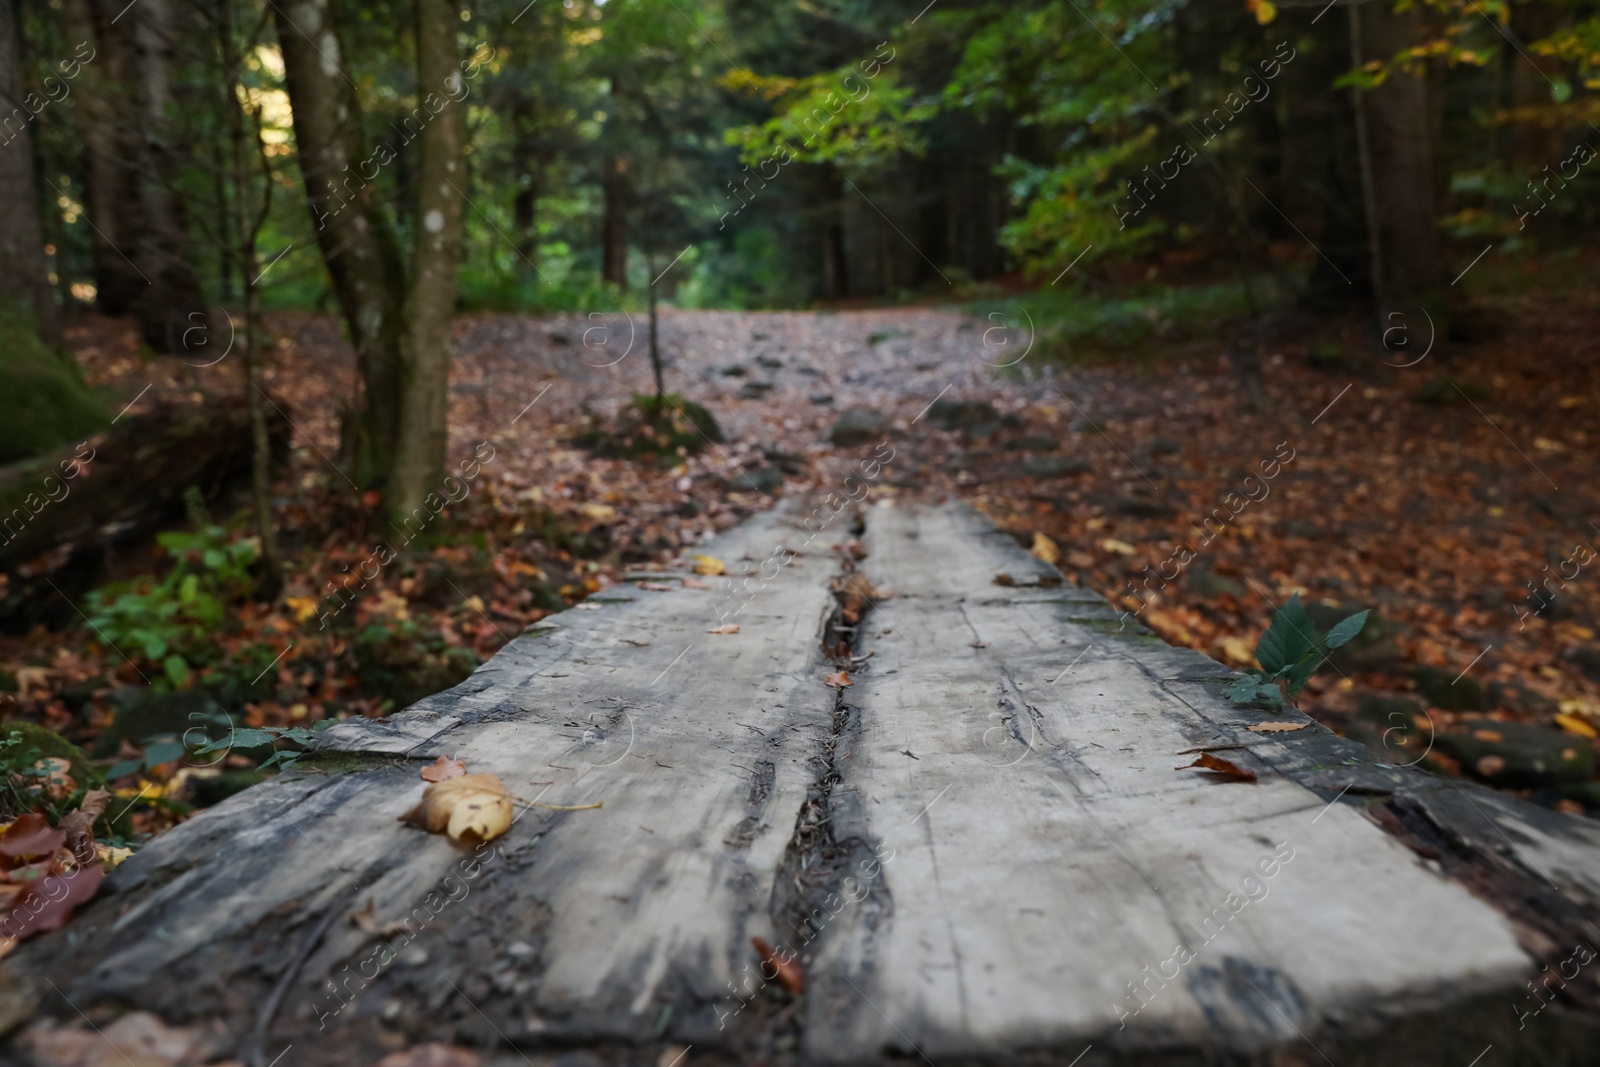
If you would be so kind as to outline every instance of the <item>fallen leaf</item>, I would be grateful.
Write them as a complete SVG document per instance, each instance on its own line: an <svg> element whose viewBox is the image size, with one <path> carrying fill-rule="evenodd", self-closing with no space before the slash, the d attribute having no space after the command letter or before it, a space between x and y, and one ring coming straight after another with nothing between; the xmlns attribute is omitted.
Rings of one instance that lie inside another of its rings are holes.
<svg viewBox="0 0 1600 1067"><path fill-rule="evenodd" d="M431 1043L407 1050L391 1053L378 1062L376 1067L476 1067L480 1063L478 1054L468 1049L435 1043Z"/></svg>
<svg viewBox="0 0 1600 1067"><path fill-rule="evenodd" d="M716 557L704 554L698 554L690 557L696 561L694 569L696 574L705 575L721 575L726 573L724 561Z"/></svg>
<svg viewBox="0 0 1600 1067"><path fill-rule="evenodd" d="M705 632L712 634L738 634L740 631L740 626L736 624L726 624L712 629Z"/></svg>
<svg viewBox="0 0 1600 1067"><path fill-rule="evenodd" d="M491 840L505 833L512 821L512 802L500 779L493 774L481 773L450 778L427 786L419 803L400 817L401 821L418 826L432 833L446 833L454 840Z"/></svg>
<svg viewBox="0 0 1600 1067"><path fill-rule="evenodd" d="M110 799L110 792L96 789L86 793L78 809L61 818L58 828L66 837L65 846L79 862L86 865L95 861L98 855L93 836L93 823L105 811Z"/></svg>
<svg viewBox="0 0 1600 1067"><path fill-rule="evenodd" d="M1492 777L1505 768L1505 761L1503 757L1491 754L1481 757L1475 765L1478 774L1484 777Z"/></svg>
<svg viewBox="0 0 1600 1067"><path fill-rule="evenodd" d="M1035 532L1032 546L1030 551L1032 555L1053 566L1059 562L1061 555L1058 545L1050 538L1041 532Z"/></svg>
<svg viewBox="0 0 1600 1067"><path fill-rule="evenodd" d="M17 899L5 923L5 929L20 941L39 933L56 929L65 924L76 906L94 897L104 876L104 869L97 864L62 874L50 874L30 885L27 892Z"/></svg>
<svg viewBox="0 0 1600 1067"><path fill-rule="evenodd" d="M1192 763L1175 769L1201 768L1213 772L1223 779L1230 781L1254 782L1258 779L1256 774L1233 763L1204 752Z"/></svg>
<svg viewBox="0 0 1600 1067"><path fill-rule="evenodd" d="M1296 731L1304 728L1310 724L1301 722L1291 722L1276 721L1258 723L1247 728L1250 732L1263 733L1275 733Z"/></svg>
<svg viewBox="0 0 1600 1067"><path fill-rule="evenodd" d="M1006 587L1012 587L1016 584L1010 573L1002 573L997 575L992 579L992 583L998 585Z"/></svg>
<svg viewBox="0 0 1600 1067"><path fill-rule="evenodd" d="M95 848L98 859L109 869L113 869L132 856L133 852L131 848L111 846L97 843Z"/></svg>
<svg viewBox="0 0 1600 1067"><path fill-rule="evenodd" d="M770 966L775 972L775 978L784 989L794 995L802 994L805 986L804 973L799 964L792 956L788 961L780 961L771 946L760 937L751 937L751 943L761 957L763 973Z"/></svg>
<svg viewBox="0 0 1600 1067"><path fill-rule="evenodd" d="M598 523L609 524L616 522L618 515L616 508L608 505L593 503L586 503L580 506L581 512L590 519Z"/></svg>
<svg viewBox="0 0 1600 1067"><path fill-rule="evenodd" d="M835 672L829 673L824 680L825 685L838 689L853 685L846 671L841 670Z"/></svg>
<svg viewBox="0 0 1600 1067"><path fill-rule="evenodd" d="M77 783L71 776L71 762L61 757L48 757L35 762L32 767L33 772L42 779L46 796L53 800L64 800L77 790Z"/></svg>
<svg viewBox="0 0 1600 1067"><path fill-rule="evenodd" d="M422 767L420 773L422 779L429 782L439 782L467 775L467 770L464 761L453 759L440 755L434 763Z"/></svg>
<svg viewBox="0 0 1600 1067"><path fill-rule="evenodd" d="M705 590L712 589L711 585L692 577L685 577L681 583L683 588Z"/></svg>
<svg viewBox="0 0 1600 1067"><path fill-rule="evenodd" d="M654 591L674 591L676 587L669 584L645 581L635 583L636 587L643 590Z"/></svg>
<svg viewBox="0 0 1600 1067"><path fill-rule="evenodd" d="M0 854L11 857L44 856L53 853L65 843L66 836L62 831L50 828L45 816L38 812L31 812L21 816L9 825L0 836Z"/></svg>
<svg viewBox="0 0 1600 1067"><path fill-rule="evenodd" d="M1104 538L1099 543L1102 550L1109 553L1123 555L1134 555L1138 552L1134 546L1126 542L1113 538Z"/></svg>
<svg viewBox="0 0 1600 1067"><path fill-rule="evenodd" d="M317 599L313 597L289 597L284 599L286 605L293 612L297 623L304 623L317 613Z"/></svg>
<svg viewBox="0 0 1600 1067"><path fill-rule="evenodd" d="M1600 735L1586 720L1576 715L1562 713L1556 715L1554 721L1560 726L1570 732L1588 738L1593 739Z"/></svg>

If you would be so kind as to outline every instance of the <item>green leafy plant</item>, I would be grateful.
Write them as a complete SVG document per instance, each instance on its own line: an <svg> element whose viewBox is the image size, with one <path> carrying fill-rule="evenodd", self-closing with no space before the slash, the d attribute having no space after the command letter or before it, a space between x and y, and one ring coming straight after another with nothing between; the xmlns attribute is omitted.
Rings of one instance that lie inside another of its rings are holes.
<svg viewBox="0 0 1600 1067"><path fill-rule="evenodd" d="M307 751L318 733L337 724L338 720L330 718L319 721L309 726L250 728L235 729L227 736L209 741L195 750L196 756L235 751L248 752L271 749L257 767L263 770L275 767L287 770ZM291 748L278 748L283 741L299 747Z"/></svg>
<svg viewBox="0 0 1600 1067"><path fill-rule="evenodd" d="M161 670L153 684L158 688L187 688L195 667L216 658L215 632L225 620L228 603L248 593L253 583L249 569L256 557L256 543L250 539L230 541L224 528L209 524L196 533L168 532L156 538L174 560L174 567L162 581L147 578L89 593L89 625L98 637L130 655L138 654Z"/></svg>
<svg viewBox="0 0 1600 1067"><path fill-rule="evenodd" d="M1364 610L1341 620L1325 634L1320 631L1295 594L1275 615L1256 646L1255 655L1260 667L1249 669L1227 689L1226 696L1237 703L1251 703L1262 699L1277 708L1293 701L1331 651L1349 642L1363 629L1370 611Z"/></svg>

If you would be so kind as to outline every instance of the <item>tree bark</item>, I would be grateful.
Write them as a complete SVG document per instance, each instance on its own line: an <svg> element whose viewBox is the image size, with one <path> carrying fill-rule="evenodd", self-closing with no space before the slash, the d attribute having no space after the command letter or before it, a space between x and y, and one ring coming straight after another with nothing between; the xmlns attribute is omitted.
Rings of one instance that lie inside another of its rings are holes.
<svg viewBox="0 0 1600 1067"><path fill-rule="evenodd" d="M112 22L123 8L109 0L68 0L66 12L75 57L83 63L77 90L87 182L86 216L93 224L91 231L96 308L103 314L115 316L129 313L149 284L131 259L138 247L137 228L143 213L139 205L138 173L135 166L139 151L139 125L130 73L134 68L129 18Z"/></svg>
<svg viewBox="0 0 1600 1067"><path fill-rule="evenodd" d="M1511 102L1515 109L1528 109L1552 104L1550 79L1563 77L1568 63L1561 58L1533 53L1526 44L1548 37L1570 23L1573 12L1570 6L1536 2L1511 5L1511 34L1524 44L1520 51L1508 42L1505 49L1510 68ZM1562 130L1555 122L1547 124L1517 121L1510 128L1510 159L1512 171L1523 177L1537 177L1546 166L1556 167L1563 155Z"/></svg>
<svg viewBox="0 0 1600 1067"><path fill-rule="evenodd" d="M411 516L443 488L447 436L449 347L463 228L465 169L465 89L456 42L458 9L447 0L415 0L419 99L434 116L421 132L413 284L406 306L406 328L402 348L404 378L400 430L389 498L390 511L400 517Z"/></svg>
<svg viewBox="0 0 1600 1067"><path fill-rule="evenodd" d="M187 350L186 337L206 344L205 306L191 259L186 212L174 188L178 166L172 146L167 143L168 113L172 105L173 25L167 0L144 0L127 15L132 20L139 82L140 129L138 160L139 205L144 217L134 260L147 283L134 302L143 341L158 351L181 353Z"/></svg>
<svg viewBox="0 0 1600 1067"><path fill-rule="evenodd" d="M0 0L0 94L4 108L4 143L0 143L0 299L14 300L29 313L41 337L54 348L60 344L60 317L46 272L29 114L44 105L29 106L32 95L24 86L20 66L21 44L13 6L8 0Z"/></svg>
<svg viewBox="0 0 1600 1067"><path fill-rule="evenodd" d="M1444 268L1437 231L1436 166L1437 126L1435 79L1428 74L1409 74L1396 68L1383 84L1364 93L1359 100L1370 182L1369 236L1374 248L1374 287L1380 304L1398 301L1425 301L1443 284ZM1423 12L1416 8L1397 14L1387 2L1350 7L1356 64L1375 59L1387 61L1403 49L1422 43L1427 33Z"/></svg>
<svg viewBox="0 0 1600 1067"><path fill-rule="evenodd" d="M603 252L602 278L626 291L627 281L629 183L627 162L619 157L606 160L604 173L602 234Z"/></svg>
<svg viewBox="0 0 1600 1067"><path fill-rule="evenodd" d="M405 271L398 244L386 217L373 198L368 184L394 153L386 146L367 154L360 133L360 112L352 84L341 68L342 53L333 23L330 0L305 0L292 6L272 5L292 104L295 136L305 188L319 243L356 354L362 389L346 413L341 451L353 464L358 483L381 488L389 475L397 450L402 388L400 340L404 324Z"/></svg>

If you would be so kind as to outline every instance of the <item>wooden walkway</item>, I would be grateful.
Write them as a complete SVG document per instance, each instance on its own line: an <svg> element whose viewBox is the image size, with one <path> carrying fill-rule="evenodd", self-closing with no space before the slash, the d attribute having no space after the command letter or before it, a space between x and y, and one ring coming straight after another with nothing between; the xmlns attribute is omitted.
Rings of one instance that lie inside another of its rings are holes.
<svg viewBox="0 0 1600 1067"><path fill-rule="evenodd" d="M967 509L875 506L864 515L862 572L873 585L860 626L843 629L836 594L849 516L813 535L780 510L731 531L705 551L726 560L746 592L616 589L529 629L461 685L389 718L335 727L310 765L231 799L150 843L65 930L30 944L0 967L0 1019L16 1042L0 1061L25 1063L26 1023L147 1010L176 1025L218 1020L213 1052L254 1063L369 1065L394 1049L434 1040L479 1047L486 1063L882 1063L1169 1063L1494 1064L1593 1062L1595 965L1546 1011L1525 983L1600 938L1600 829L1490 791L1387 765L1318 726L1272 735L1246 730L1266 717L1221 698L1232 671L1130 625ZM518 796L599 810L522 809L507 835L473 851L398 822L420 794L419 764L444 753L497 776ZM797 956L806 977L803 997L761 983L753 936ZM1210 745L1260 778L1228 783L1179 767ZM823 648L842 633L864 657L843 690L823 683L840 665Z"/></svg>

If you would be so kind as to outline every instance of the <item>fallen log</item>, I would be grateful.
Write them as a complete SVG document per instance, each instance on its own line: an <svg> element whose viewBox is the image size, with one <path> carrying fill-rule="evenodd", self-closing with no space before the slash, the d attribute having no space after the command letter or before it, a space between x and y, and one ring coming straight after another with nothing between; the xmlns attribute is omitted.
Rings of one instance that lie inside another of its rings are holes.
<svg viewBox="0 0 1600 1067"><path fill-rule="evenodd" d="M0 1055L27 1056L49 1033L149 1011L217 1055L255 1063L360 1064L426 1041L546 1054L582 1046L602 1062L668 1061L691 1045L695 1060L868 1064L919 1056L928 1062L1467 1064L1493 1050L1504 1062L1583 1063L1591 1053L1595 977L1574 946L1599 944L1600 834L1592 824L1471 785L1385 764L1293 711L1273 716L1301 728L1268 735L1247 730L1264 716L1221 697L1234 671L1120 621L1100 597L1072 586L969 510L876 507L866 517L861 572L827 550L852 534L762 515L705 549L729 565L725 589L615 589L530 628L463 683L384 720L342 723L293 771L235 797L152 841L65 930L29 942L0 966ZM505 836L472 848L401 823L422 792L419 768L442 755L499 778L516 797L587 811L524 804ZM1227 782L1188 768L1194 749L1218 753L1256 779ZM823 653L850 633L849 660Z"/></svg>
<svg viewBox="0 0 1600 1067"><path fill-rule="evenodd" d="M0 468L0 570L8 579L0 603L0 626L26 627L44 618L67 622L78 618L52 587L74 600L98 581L107 553L135 544L184 517L184 494L194 486L208 502L217 500L234 487L248 482L252 452L248 413L243 398L225 398L198 404L159 404L146 413L124 417L104 433L79 444ZM286 455L291 425L280 401L267 415L274 456L280 460Z"/></svg>

